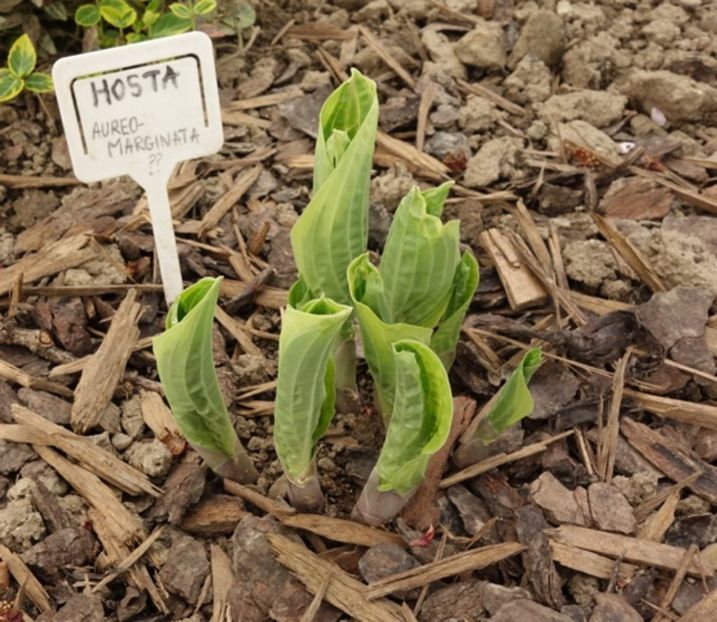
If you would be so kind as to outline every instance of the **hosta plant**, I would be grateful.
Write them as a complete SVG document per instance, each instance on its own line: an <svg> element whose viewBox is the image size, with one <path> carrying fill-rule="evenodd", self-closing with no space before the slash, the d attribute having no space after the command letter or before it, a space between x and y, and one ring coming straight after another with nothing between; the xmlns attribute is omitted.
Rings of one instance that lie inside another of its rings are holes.
<svg viewBox="0 0 717 622"><path fill-rule="evenodd" d="M169 309L165 331L153 339L153 347L160 379L174 418L189 443L217 474L244 483L256 482L258 474L235 432L222 396L214 366L212 350L212 335L214 314L222 278L204 278L183 291Z"/></svg>
<svg viewBox="0 0 717 622"><path fill-rule="evenodd" d="M360 326L366 360L375 382L377 402L385 418L390 418L395 390L395 363L391 353L391 343L397 339L410 338L430 345L448 370L451 366L462 322L478 283L478 265L470 250L460 254L459 222L454 220L444 224L440 218L451 183L424 191L414 188L403 198L396 211L378 267L371 263L368 254L359 255L349 266L348 277L350 292Z"/></svg>
<svg viewBox="0 0 717 622"><path fill-rule="evenodd" d="M395 391L392 414L386 433L386 437L376 464L353 510L353 516L363 522L375 525L383 523L395 517L408 501L423 480L430 457L442 447L448 436L452 419L452 394L446 370L437 355L426 344L408 339L393 341L391 348L395 363Z"/></svg>
<svg viewBox="0 0 717 622"><path fill-rule="evenodd" d="M467 437L463 441L454 454L454 461L460 466L466 466L487 457L490 445L503 433L529 415L533 411L534 403L529 387L530 380L542 363L542 352L538 347L528 351L523 357L521 361L495 396L486 415L475 428L468 431Z"/></svg>

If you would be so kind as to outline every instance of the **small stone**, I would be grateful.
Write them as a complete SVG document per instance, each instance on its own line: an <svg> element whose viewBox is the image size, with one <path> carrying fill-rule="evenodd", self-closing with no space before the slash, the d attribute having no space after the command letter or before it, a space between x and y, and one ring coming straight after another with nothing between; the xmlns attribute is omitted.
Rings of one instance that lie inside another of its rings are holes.
<svg viewBox="0 0 717 622"><path fill-rule="evenodd" d="M481 20L475 25L473 30L464 35L455 45L455 53L459 60L465 64L489 70L502 68L505 64L507 59L502 28L499 23Z"/></svg>
<svg viewBox="0 0 717 622"><path fill-rule="evenodd" d="M20 472L21 477L41 482L49 492L57 496L61 496L67 493L69 489L67 482L59 476L55 470L42 460L34 460L24 465Z"/></svg>
<svg viewBox="0 0 717 622"><path fill-rule="evenodd" d="M465 130L472 131L479 131L488 129L494 125L498 116L496 106L491 102L481 97L470 95L465 105L458 110L458 122L460 127Z"/></svg>
<svg viewBox="0 0 717 622"><path fill-rule="evenodd" d="M72 405L68 402L58 397L46 392L28 388L21 388L18 392L18 397L23 404L29 409L42 416L50 421L59 425L69 425L71 418L71 413Z"/></svg>
<svg viewBox="0 0 717 622"><path fill-rule="evenodd" d="M438 131L426 141L425 148L426 152L442 161L450 158L452 162L462 160L467 162L471 155L468 140L463 132L450 132Z"/></svg>
<svg viewBox="0 0 717 622"><path fill-rule="evenodd" d="M617 594L607 593L602 593L595 596L596 605L590 618L590 622L611 622L615 621L626 622L643 622L643 617L621 596Z"/></svg>
<svg viewBox="0 0 717 622"><path fill-rule="evenodd" d="M410 554L401 545L390 543L380 543L369 548L359 561L358 567L362 577L368 584L394 574L412 569L420 565L417 559Z"/></svg>
<svg viewBox="0 0 717 622"><path fill-rule="evenodd" d="M454 45L446 35L440 32L430 29L423 29L421 36L421 40L432 61L423 64L423 74L433 78L440 83L446 82L446 76L453 78L464 79L468 76L464 65L458 58L454 49Z"/></svg>
<svg viewBox="0 0 717 622"><path fill-rule="evenodd" d="M60 279L62 285L75 286L93 285L97 283L108 284L120 284L125 283L128 277L127 271L124 267L124 260L117 245L103 245L101 253L97 253L93 259L82 264L81 268L69 268Z"/></svg>
<svg viewBox="0 0 717 622"><path fill-rule="evenodd" d="M5 266L10 264L14 259L15 238L10 232L6 232L3 227L0 231L0 266Z"/></svg>
<svg viewBox="0 0 717 622"><path fill-rule="evenodd" d="M598 580L594 577L578 573L572 577L568 583L568 589L574 600L579 605L592 605L595 594L600 593L600 586Z"/></svg>
<svg viewBox="0 0 717 622"><path fill-rule="evenodd" d="M537 10L531 14L523 28L510 56L509 67L515 67L518 61L529 54L543 62L549 67L555 67L561 60L566 44L566 36L564 24L560 16L548 10Z"/></svg>
<svg viewBox="0 0 717 622"><path fill-rule="evenodd" d="M404 167L397 166L389 169L383 174L373 178L371 182L370 199L372 202L382 204L385 209L392 213L396 208L401 200L411 189L415 184L413 177Z"/></svg>
<svg viewBox="0 0 717 622"><path fill-rule="evenodd" d="M268 359L262 354L257 355L246 353L238 356L232 368L237 378L237 382L242 386L250 386L264 383L275 378L277 369L276 362Z"/></svg>
<svg viewBox="0 0 717 622"><path fill-rule="evenodd" d="M19 471L22 466L27 462L35 458L35 453L30 445L0 440L0 474L7 475Z"/></svg>
<svg viewBox="0 0 717 622"><path fill-rule="evenodd" d="M97 595L81 593L73 596L67 602L52 618L52 622L104 622L105 618L101 598Z"/></svg>
<svg viewBox="0 0 717 622"><path fill-rule="evenodd" d="M15 552L21 552L27 549L42 538L45 534L45 527L41 515L35 510L29 497L24 497L9 502L4 508L0 509L0 542Z"/></svg>
<svg viewBox="0 0 717 622"><path fill-rule="evenodd" d="M578 90L567 93L554 95L545 101L539 108L539 113L543 120L549 123L553 120L560 121L569 121L580 119L589 123L596 127L603 127L611 124L621 119L627 104L627 97L606 91L582 90Z"/></svg>
<svg viewBox="0 0 717 622"><path fill-rule="evenodd" d="M530 594L526 589L519 587L508 587L501 585L483 581L479 587L479 592L481 596L482 605L489 614L494 615L507 603L520 599L533 600Z"/></svg>
<svg viewBox="0 0 717 622"><path fill-rule="evenodd" d="M526 131L526 135L533 141L539 141L544 139L548 132L548 125L541 120L534 120L531 124Z"/></svg>
<svg viewBox="0 0 717 622"><path fill-rule="evenodd" d="M710 513L710 502L696 495L689 495L677 503L676 514L684 516L688 516L698 514Z"/></svg>
<svg viewBox="0 0 717 622"><path fill-rule="evenodd" d="M566 615L556 612L544 606L527 599L518 599L507 603L500 608L496 615L491 618L491 622L516 622L526 620L530 620L530 622L573 622L571 618Z"/></svg>
<svg viewBox="0 0 717 622"><path fill-rule="evenodd" d="M71 566L76 567L85 566L93 557L93 539L87 529L66 528L55 532L23 553L21 558L32 570L47 580L56 580L60 579L64 570Z"/></svg>
<svg viewBox="0 0 717 622"><path fill-rule="evenodd" d="M581 203L583 195L582 189L574 189L564 185L558 185L547 182L540 187L538 196L539 206L539 211L543 214L550 216L555 216L573 211L574 208Z"/></svg>
<svg viewBox="0 0 717 622"><path fill-rule="evenodd" d="M552 73L545 63L531 55L527 55L521 59L513 71L503 82L503 86L506 97L520 104L527 104L545 101L551 94Z"/></svg>
<svg viewBox="0 0 717 622"><path fill-rule="evenodd" d="M667 19L656 19L650 22L641 29L647 39L664 47L670 45L681 33L680 27Z"/></svg>
<svg viewBox="0 0 717 622"><path fill-rule="evenodd" d="M439 104L434 111L430 113L429 120L435 129L444 129L449 128L459 121L459 113L455 106L448 104Z"/></svg>
<svg viewBox="0 0 717 622"><path fill-rule="evenodd" d="M558 123L559 135L552 135L549 140L549 147L552 149L558 149L561 141L567 141L579 146L587 148L609 158L616 158L620 155L618 147L614 141L606 134L585 121L577 119L566 123Z"/></svg>
<svg viewBox="0 0 717 622"><path fill-rule="evenodd" d="M579 240L571 242L564 248L563 253L566 273L569 278L592 289L597 289L606 280L616 279L617 264L608 244L599 240Z"/></svg>
<svg viewBox="0 0 717 622"><path fill-rule="evenodd" d="M614 477L612 482L623 494L632 506L639 505L656 494L659 477L658 473L647 471L641 471L629 477L619 475Z"/></svg>
<svg viewBox="0 0 717 622"><path fill-rule="evenodd" d="M481 499L471 493L468 489L461 485L457 485L447 489L447 494L449 499L458 512L465 530L468 534L473 535L477 534L484 526L486 522L490 519L490 512Z"/></svg>
<svg viewBox="0 0 717 622"><path fill-rule="evenodd" d="M132 437L128 435L121 432L119 432L111 436L111 442L114 447L119 451L125 451L133 442Z"/></svg>
<svg viewBox="0 0 717 622"><path fill-rule="evenodd" d="M167 559L160 572L160 577L164 586L168 591L181 597L188 603L193 605L197 603L200 591L208 574L210 569L208 557L204 546L198 541L188 536L181 536L170 548Z"/></svg>
<svg viewBox="0 0 717 622"><path fill-rule="evenodd" d="M124 456L131 465L150 477L158 477L166 474L170 468L173 458L172 454L166 446L160 440L154 439L150 441L137 442L132 445Z"/></svg>
<svg viewBox="0 0 717 622"><path fill-rule="evenodd" d="M468 162L464 179L465 184L472 188L478 188L485 187L502 178L509 178L514 174L517 161L517 156L524 146L521 139L509 137L491 139L484 144L476 154Z"/></svg>
<svg viewBox="0 0 717 622"><path fill-rule="evenodd" d="M131 398L123 402L121 406L121 414L120 421L122 429L133 439L137 439L141 436L145 429L145 423L141 411L140 400L138 395L133 395Z"/></svg>
<svg viewBox="0 0 717 622"><path fill-rule="evenodd" d="M612 485L600 482L595 482L588 487L588 498L592 520L598 529L626 534L634 534L637 526L632 508L618 488Z"/></svg>
<svg viewBox="0 0 717 622"><path fill-rule="evenodd" d="M573 492L568 489L548 471L546 471L531 484L529 489L532 500L545 511L548 518L555 524L569 523L583 526L587 526L587 522L580 508Z"/></svg>

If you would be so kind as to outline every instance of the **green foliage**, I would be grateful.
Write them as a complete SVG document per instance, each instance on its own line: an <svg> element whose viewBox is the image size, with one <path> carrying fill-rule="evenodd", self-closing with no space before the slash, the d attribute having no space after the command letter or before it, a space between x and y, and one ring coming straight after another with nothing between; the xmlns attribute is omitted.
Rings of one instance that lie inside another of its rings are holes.
<svg viewBox="0 0 717 622"><path fill-rule="evenodd" d="M151 0L147 2L130 2L126 0L96 0L96 2L83 4L76 9L74 16L75 23L84 29L96 28L101 47L107 47L178 34L196 29L199 21L209 19L217 10L217 0L187 0L183 2L173 2L166 7L164 0Z"/></svg>
<svg viewBox="0 0 717 622"><path fill-rule="evenodd" d="M297 308L290 306L284 311L279 345L279 366L275 410L274 441L277 454L286 473L293 482L301 485L303 479L313 472L311 467L315 452L316 444L327 428L334 413L335 399L335 366L334 357L341 332L351 314L351 308L326 298L318 298L307 302Z"/></svg>
<svg viewBox="0 0 717 622"><path fill-rule="evenodd" d="M350 78L331 94L321 109L315 160L313 197L292 229L291 238L295 260L304 284L313 297L327 296L343 304L350 302L346 272L351 261L366 250L368 235L368 213L370 178L378 118L378 103L375 83L354 69Z"/></svg>
<svg viewBox="0 0 717 622"><path fill-rule="evenodd" d="M528 385L533 375L542 363L542 352L540 348L535 348L526 353L520 363L496 395L494 403L487 415L476 430L476 437L486 445L493 441L501 434L527 416L532 412L534 404Z"/></svg>
<svg viewBox="0 0 717 622"><path fill-rule="evenodd" d="M214 313L222 278L205 278L183 291L169 309L165 332L153 339L153 347L160 379L174 417L183 434L192 445L231 457L236 450L237 439L221 394L214 366L212 350L212 332Z"/></svg>
<svg viewBox="0 0 717 622"><path fill-rule="evenodd" d="M35 71L37 58L35 48L28 35L24 34L15 40L9 51L6 68L0 68L0 103L6 102L15 98L25 89L34 92L41 93L53 91L52 78L47 74Z"/></svg>
<svg viewBox="0 0 717 622"><path fill-rule="evenodd" d="M412 493L422 482L430 457L441 448L446 441L450 430L453 411L451 390L447 373L440 359L428 346L414 340L399 340L392 344L396 372L395 393L393 412L376 466L379 476L378 490L383 491L395 491L404 496Z"/></svg>

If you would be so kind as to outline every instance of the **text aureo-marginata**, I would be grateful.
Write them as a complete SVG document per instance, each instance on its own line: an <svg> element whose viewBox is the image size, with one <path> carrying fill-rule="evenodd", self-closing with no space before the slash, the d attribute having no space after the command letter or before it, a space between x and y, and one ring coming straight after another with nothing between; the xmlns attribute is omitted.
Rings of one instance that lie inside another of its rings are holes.
<svg viewBox="0 0 717 622"><path fill-rule="evenodd" d="M54 65L53 75L59 107L75 175L82 181L89 183L123 175L131 176L146 191L152 223L159 266L167 302L173 301L183 288L166 185L174 167L179 162L216 153L224 143L212 44L208 36L199 32L189 33L61 59Z"/></svg>

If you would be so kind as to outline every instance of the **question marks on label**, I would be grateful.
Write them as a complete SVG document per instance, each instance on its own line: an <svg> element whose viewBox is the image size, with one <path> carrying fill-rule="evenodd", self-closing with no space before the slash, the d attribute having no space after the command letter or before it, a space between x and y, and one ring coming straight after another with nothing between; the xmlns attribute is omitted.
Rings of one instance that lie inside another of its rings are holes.
<svg viewBox="0 0 717 622"><path fill-rule="evenodd" d="M162 153L154 153L149 156L149 175L153 175L159 171L159 165L162 158Z"/></svg>

